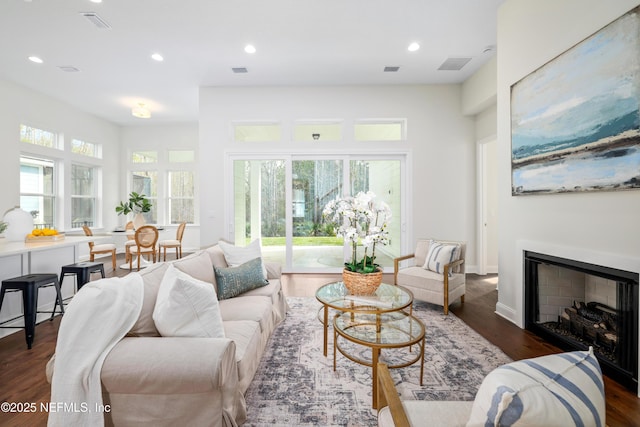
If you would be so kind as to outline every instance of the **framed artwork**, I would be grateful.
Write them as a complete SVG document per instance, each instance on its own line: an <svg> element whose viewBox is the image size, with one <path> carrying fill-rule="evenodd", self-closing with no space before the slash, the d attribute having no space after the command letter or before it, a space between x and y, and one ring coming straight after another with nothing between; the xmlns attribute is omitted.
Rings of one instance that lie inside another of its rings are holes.
<svg viewBox="0 0 640 427"><path fill-rule="evenodd" d="M640 188L640 7L632 10L514 84L511 88L512 195L518 195L617 190Z"/></svg>

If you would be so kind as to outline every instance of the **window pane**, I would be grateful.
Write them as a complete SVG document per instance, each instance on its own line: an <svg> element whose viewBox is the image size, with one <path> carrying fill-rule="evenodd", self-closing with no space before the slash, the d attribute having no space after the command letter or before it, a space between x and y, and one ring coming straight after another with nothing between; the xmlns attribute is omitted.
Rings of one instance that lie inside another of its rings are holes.
<svg viewBox="0 0 640 427"><path fill-rule="evenodd" d="M404 139L404 122L391 122L389 123L359 123L354 126L355 135L354 136L356 141L400 141Z"/></svg>
<svg viewBox="0 0 640 427"><path fill-rule="evenodd" d="M53 228L55 224L54 172L55 163L50 160L20 157L20 205L23 210L30 212L34 219L34 225L41 227L48 227Z"/></svg>
<svg viewBox="0 0 640 427"><path fill-rule="evenodd" d="M169 174L169 197L194 197L194 176L193 172L187 171L170 171Z"/></svg>
<svg viewBox="0 0 640 427"><path fill-rule="evenodd" d="M157 171L141 171L139 172L132 172L131 191L146 195L152 205L150 212L143 214L147 223L156 224L157 220Z"/></svg>
<svg viewBox="0 0 640 427"><path fill-rule="evenodd" d="M71 176L71 224L72 228L79 228L84 225L91 226L96 225L96 200L94 196L96 191L95 180L95 168L79 165L72 165Z"/></svg>
<svg viewBox="0 0 640 427"><path fill-rule="evenodd" d="M194 212L195 212L193 199L170 199L170 207L171 223L174 224L185 222L192 224L194 223Z"/></svg>
<svg viewBox="0 0 640 427"><path fill-rule="evenodd" d="M171 223L179 223L181 222L194 223L195 212L193 199L194 195L194 173L189 171L169 171L169 193L170 219Z"/></svg>
<svg viewBox="0 0 640 427"><path fill-rule="evenodd" d="M157 197L157 171L140 171L138 172L132 172L132 187L131 191L143 194L148 197Z"/></svg>
<svg viewBox="0 0 640 427"><path fill-rule="evenodd" d="M71 177L72 195L77 196L93 196L95 191L94 178L94 169L95 168L77 165L72 165Z"/></svg>
<svg viewBox="0 0 640 427"><path fill-rule="evenodd" d="M72 228L79 228L84 225L89 226L95 226L95 198L82 198L72 197L71 201L72 203L72 215L71 224Z"/></svg>
<svg viewBox="0 0 640 427"><path fill-rule="evenodd" d="M293 267L340 267L344 265L343 252L343 238L336 237L332 226L323 221L322 213L325 205L330 201L341 195L343 191L343 160L300 160L292 162L293 184L292 192L293 208Z"/></svg>
<svg viewBox="0 0 640 427"><path fill-rule="evenodd" d="M285 162L281 160L236 160L234 164L234 217L235 231L234 242L238 245L244 246L250 241L257 238L262 238L263 256L265 260L281 262L285 255L285 235L286 231L285 220L286 205L285 200Z"/></svg>
<svg viewBox="0 0 640 427"><path fill-rule="evenodd" d="M20 174L20 189L21 193L38 193L52 195L53 191L54 163L53 161L21 157Z"/></svg>
<svg viewBox="0 0 640 427"><path fill-rule="evenodd" d="M132 157L131 159L132 163L157 163L158 159L158 155L157 151L138 151L132 153Z"/></svg>
<svg viewBox="0 0 640 427"><path fill-rule="evenodd" d="M174 163L186 163L195 161L195 152L192 150L170 150L168 154L169 162Z"/></svg>
<svg viewBox="0 0 640 427"><path fill-rule="evenodd" d="M54 148L56 147L56 137L54 133L44 130L24 125L20 125L20 141L22 142Z"/></svg>
<svg viewBox="0 0 640 427"><path fill-rule="evenodd" d="M51 228L55 228L54 208L55 200L53 197L43 196L21 195L20 200L20 207L31 214L34 219L34 226L40 228L44 227Z"/></svg>
<svg viewBox="0 0 640 427"><path fill-rule="evenodd" d="M392 212L392 218L387 229L389 233L389 245L376 248L376 262L384 267L393 267L393 258L400 255L401 225L400 221L401 215L400 209L401 203L401 162L397 160L352 160L350 166L351 195L355 195L360 191L364 192L371 191L376 194L376 200L387 202ZM359 247L358 256L362 256Z"/></svg>
<svg viewBox="0 0 640 427"><path fill-rule="evenodd" d="M295 125L294 134L294 139L296 142L317 140L322 141L341 141L341 123L327 123L323 124L305 123Z"/></svg>
<svg viewBox="0 0 640 427"><path fill-rule="evenodd" d="M279 124L234 124L234 141L239 142L276 142L281 140L281 128Z"/></svg>
<svg viewBox="0 0 640 427"><path fill-rule="evenodd" d="M101 153L98 145L91 143L75 139L71 140L71 152L77 154L83 155L91 157L101 158Z"/></svg>

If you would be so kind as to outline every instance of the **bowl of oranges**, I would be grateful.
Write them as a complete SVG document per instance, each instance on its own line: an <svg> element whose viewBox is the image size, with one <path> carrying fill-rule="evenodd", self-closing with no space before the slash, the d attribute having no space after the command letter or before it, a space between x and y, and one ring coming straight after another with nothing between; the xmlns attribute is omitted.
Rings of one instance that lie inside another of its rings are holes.
<svg viewBox="0 0 640 427"><path fill-rule="evenodd" d="M64 239L64 234L59 233L57 230L50 228L34 228L31 233L27 235L25 240L28 242L41 241L53 241L60 240Z"/></svg>

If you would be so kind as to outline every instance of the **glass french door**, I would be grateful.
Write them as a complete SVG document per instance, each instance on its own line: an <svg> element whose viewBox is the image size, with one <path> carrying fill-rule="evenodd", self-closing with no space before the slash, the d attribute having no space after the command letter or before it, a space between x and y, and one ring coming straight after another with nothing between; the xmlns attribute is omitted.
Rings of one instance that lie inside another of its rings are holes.
<svg viewBox="0 0 640 427"><path fill-rule="evenodd" d="M322 212L325 205L336 197L355 194L360 191L371 191L391 207L393 216L389 229L390 245L376 248L377 262L388 271L393 267L393 258L400 254L402 237L402 175L405 161L403 157L389 158L342 156L287 156L279 158L233 158L233 239L236 245L245 245L257 238L261 238L263 257L267 260L280 263L285 271L306 272L339 272L351 251L323 219Z"/></svg>

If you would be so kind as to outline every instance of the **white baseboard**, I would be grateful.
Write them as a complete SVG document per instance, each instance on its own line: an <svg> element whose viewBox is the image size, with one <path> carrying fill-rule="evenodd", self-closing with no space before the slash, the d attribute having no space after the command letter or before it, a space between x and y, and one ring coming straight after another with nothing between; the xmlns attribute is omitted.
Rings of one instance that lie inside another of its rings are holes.
<svg viewBox="0 0 640 427"><path fill-rule="evenodd" d="M495 313L500 316L513 323L519 327L524 329L524 325L521 324L521 319L519 319L515 310L499 302L496 305Z"/></svg>

